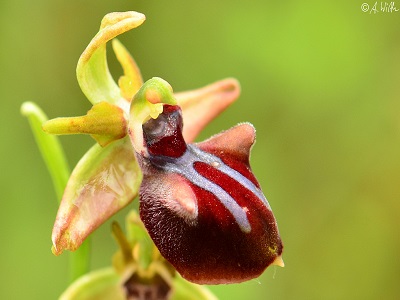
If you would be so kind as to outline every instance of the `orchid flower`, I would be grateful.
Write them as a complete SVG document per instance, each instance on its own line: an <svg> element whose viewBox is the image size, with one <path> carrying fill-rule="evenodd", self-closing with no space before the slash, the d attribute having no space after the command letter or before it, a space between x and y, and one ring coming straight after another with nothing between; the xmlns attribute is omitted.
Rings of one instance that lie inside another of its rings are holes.
<svg viewBox="0 0 400 300"><path fill-rule="evenodd" d="M131 99L143 84L142 77L134 60L123 45L114 38L120 34L140 25L145 21L145 15L136 12L108 13L102 20L100 30L82 54L77 65L77 76L80 87L94 107L84 117L58 118L46 122L42 127L46 132L54 134L89 134L98 142L82 158L74 169L66 187L53 229L52 239L53 243L53 252L58 255L64 250L76 250L87 236L111 216L127 205L137 196L142 177L141 171L135 158L132 146L127 136L127 121ZM200 89L175 95L187 118L185 118L185 136L188 141L193 141L202 128L238 97L240 88L236 80L226 79ZM123 67L124 75L118 79L118 86L114 81L107 67L106 54L106 43L111 40L117 58ZM198 106L204 106L206 110L199 110Z"/></svg>
<svg viewBox="0 0 400 300"><path fill-rule="evenodd" d="M50 134L90 134L97 142L81 159L72 173L61 201L52 233L53 253L59 255L65 250L76 250L91 232L140 194L140 216L150 236L163 257L186 279L192 282L204 284L237 283L257 277L271 264L283 266L282 253L283 247L274 215L249 164L250 150L255 141L255 129L250 123L242 123L201 143L192 143L201 129L237 98L240 90L238 82L233 79L226 79L194 91L174 94L171 86L165 80L156 77L144 82L135 62L123 45L114 38L118 35L142 24L145 19L144 15L136 12L106 14L101 23L100 30L80 57L77 68L77 77L82 90L93 106L85 116L53 119L43 124L43 129ZM111 40L116 57L123 67L124 75L115 83L108 70L106 58L106 43Z"/></svg>

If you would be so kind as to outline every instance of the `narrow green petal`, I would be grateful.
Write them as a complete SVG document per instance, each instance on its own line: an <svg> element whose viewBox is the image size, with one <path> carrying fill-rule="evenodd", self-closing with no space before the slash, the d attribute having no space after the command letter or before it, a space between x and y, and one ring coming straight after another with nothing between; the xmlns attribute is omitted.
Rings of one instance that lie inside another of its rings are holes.
<svg viewBox="0 0 400 300"><path fill-rule="evenodd" d="M108 14L103 18L99 32L95 36L82 54L78 62L77 69L77 78L80 86L83 92L92 104L104 101L115 104L127 110L129 103L122 97L118 86L113 79L108 69L106 53L106 43L117 36L123 33L139 26L145 21L145 16L139 12L117 12Z"/></svg>
<svg viewBox="0 0 400 300"><path fill-rule="evenodd" d="M121 91L121 95L128 101L130 102L135 94L143 84L142 76L140 70L135 61L128 51L117 39L112 39L112 45L114 52L124 71L124 75L119 78L118 83Z"/></svg>
<svg viewBox="0 0 400 300"><path fill-rule="evenodd" d="M85 154L75 168L68 182L56 219L53 229L52 237L53 245L53 251L56 255L61 254L63 250L67 249L73 251L77 249L86 237L111 216L131 202L137 196L142 177L141 172L134 155L133 150L128 138L126 138L113 142L102 149L97 143Z"/></svg>
<svg viewBox="0 0 400 300"><path fill-rule="evenodd" d="M48 133L57 135L70 134L89 134L103 147L104 147L113 141L123 138L127 133L127 122L125 118L123 110L117 106L104 101L93 105L86 115L77 117L68 117L51 119L43 124L43 130Z"/></svg>
<svg viewBox="0 0 400 300"><path fill-rule="evenodd" d="M183 136L188 143L193 142L196 137L206 125L216 117L239 97L240 91L240 86L237 80L232 78L228 78L198 89L191 91L176 93L175 96L179 105L181 106L184 126L183 129Z"/></svg>
<svg viewBox="0 0 400 300"><path fill-rule="evenodd" d="M29 121L37 143L43 158L53 181L57 196L60 202L66 184L68 180L70 172L66 158L62 147L58 138L46 133L42 130L42 124L48 120L47 116L44 113L37 105L31 102L24 102L21 107L21 113L26 116L27 116Z"/></svg>
<svg viewBox="0 0 400 300"><path fill-rule="evenodd" d="M122 300L126 299L122 288L120 284L120 279L119 275L115 272L113 268L106 268L91 272L79 278L70 285L64 293L60 296L59 300L110 300L108 299Z"/></svg>

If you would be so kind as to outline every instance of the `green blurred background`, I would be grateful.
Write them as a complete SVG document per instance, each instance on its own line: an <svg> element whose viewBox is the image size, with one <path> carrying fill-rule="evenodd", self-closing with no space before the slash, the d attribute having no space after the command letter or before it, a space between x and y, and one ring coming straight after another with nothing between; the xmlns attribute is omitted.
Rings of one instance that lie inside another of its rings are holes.
<svg viewBox="0 0 400 300"><path fill-rule="evenodd" d="M50 235L57 208L56 196L27 122L19 113L21 103L28 100L37 102L50 117L84 114L91 107L78 87L74 72L79 56L97 30L103 16L110 11L136 10L146 14L147 20L143 26L124 35L120 39L135 56L145 79L160 76L170 82L176 91L196 88L225 77L235 76L242 84L241 98L202 132L202 139L242 121L249 121L257 127L257 142L252 154L252 166L275 213L285 247L284 254L285 268L271 267L260 278L238 285L210 287L222 299L400 299L400 251L399 227L400 221L400 12L370 14L361 11L361 4L367 0L353 1L221 1L94 1L3 0L0 4L1 163L0 256L0 299L56 299L67 285L67 253L59 257L52 256ZM110 222L93 234L92 269L107 266L116 246L110 235ZM62 137L71 167L94 142L89 136ZM117 76L121 71L111 54L110 68ZM123 220L126 209L112 219ZM366 2L372 7L375 2Z"/></svg>

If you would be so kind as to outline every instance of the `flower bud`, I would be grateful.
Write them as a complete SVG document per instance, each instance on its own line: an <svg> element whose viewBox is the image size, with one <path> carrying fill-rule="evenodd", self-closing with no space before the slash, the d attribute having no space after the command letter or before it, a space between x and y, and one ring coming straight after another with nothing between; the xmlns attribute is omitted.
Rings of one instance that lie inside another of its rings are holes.
<svg viewBox="0 0 400 300"><path fill-rule="evenodd" d="M246 123L240 124L199 144L186 144L182 135L182 118L179 106L164 104L162 113L155 119L151 119L142 125L144 145L148 151L136 154L144 176L140 189L140 215L151 237L163 256L171 263L184 278L195 283L208 284L237 283L257 277L271 264L283 266L281 255L283 247L279 234L277 224L271 209L249 165L250 149L255 140L255 131L252 125Z"/></svg>

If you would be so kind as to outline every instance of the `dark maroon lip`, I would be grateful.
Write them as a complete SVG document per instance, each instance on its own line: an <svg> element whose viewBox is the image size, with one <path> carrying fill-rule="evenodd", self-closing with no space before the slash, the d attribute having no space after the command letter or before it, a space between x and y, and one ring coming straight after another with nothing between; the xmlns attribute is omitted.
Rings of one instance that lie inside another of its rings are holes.
<svg viewBox="0 0 400 300"><path fill-rule="evenodd" d="M143 127L145 144L149 155L138 157L144 176L140 191L140 215L151 237L163 256L187 279L193 282L214 284L242 282L259 276L282 252L283 248L276 221L270 206L250 168L249 161L250 149L255 139L255 129L249 124L241 124L215 136L203 143L186 145L182 135L182 118L179 106L164 105L163 113L156 119L148 121Z"/></svg>

